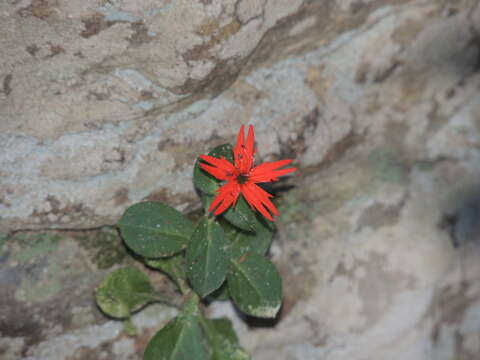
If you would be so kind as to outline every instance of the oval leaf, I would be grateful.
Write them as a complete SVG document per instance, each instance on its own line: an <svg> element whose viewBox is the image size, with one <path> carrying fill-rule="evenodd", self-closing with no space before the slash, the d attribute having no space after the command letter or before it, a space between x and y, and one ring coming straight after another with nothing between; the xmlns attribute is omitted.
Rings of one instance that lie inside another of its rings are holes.
<svg viewBox="0 0 480 360"><path fill-rule="evenodd" d="M187 359L208 360L208 354L206 350L206 346L199 320L198 301L190 301L182 314L169 321L166 326L156 333L149 343L144 353L143 360L183 360Z"/></svg>
<svg viewBox="0 0 480 360"><path fill-rule="evenodd" d="M117 318L124 318L129 317L132 312L140 308L150 302L154 300L154 291L148 277L143 273L137 269L132 267L128 267L116 271L108 275L96 289L96 301L101 310L108 315Z"/></svg>
<svg viewBox="0 0 480 360"><path fill-rule="evenodd" d="M220 225L212 219L205 218L201 220L193 233L186 251L187 275L194 290L202 297L204 297L213 291L219 288L225 280L229 265L229 260L225 250L228 244L226 240L225 235Z"/></svg>
<svg viewBox="0 0 480 360"><path fill-rule="evenodd" d="M190 221L183 216L180 212L164 204L153 202L140 202L128 208L120 220L118 224L122 236L127 246L136 253L144 257L150 258L170 256L182 250L186 245L193 231L193 227Z"/></svg>
<svg viewBox="0 0 480 360"><path fill-rule="evenodd" d="M215 194L220 185L221 181L216 178L200 168L199 164L199 160L198 158L194 167L194 172L193 179L195 187L202 192L208 194ZM229 161L233 163L233 157L232 146L229 144L224 144L214 148L208 155L218 158L225 157Z"/></svg>
<svg viewBox="0 0 480 360"><path fill-rule="evenodd" d="M274 318L280 308L282 299L282 292L281 279L277 270L273 264L262 256L253 252L245 254L237 261L231 261L232 267L227 279L230 295L239 309L249 315L264 318Z"/></svg>

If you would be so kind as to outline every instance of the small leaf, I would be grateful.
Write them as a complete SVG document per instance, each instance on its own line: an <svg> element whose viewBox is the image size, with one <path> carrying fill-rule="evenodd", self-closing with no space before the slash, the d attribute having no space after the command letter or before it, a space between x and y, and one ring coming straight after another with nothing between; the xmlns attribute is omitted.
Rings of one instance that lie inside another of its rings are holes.
<svg viewBox="0 0 480 360"><path fill-rule="evenodd" d="M209 341L211 352L211 360L249 360L250 358L248 354L242 349L238 343L238 340L229 320L225 318L220 319L206 320L204 322L206 329L207 337Z"/></svg>
<svg viewBox="0 0 480 360"><path fill-rule="evenodd" d="M208 194L215 194L220 185L221 181L216 178L200 168L199 163L200 159L197 159L194 169L193 181L196 188L202 192ZM233 163L233 157L232 146L229 144L224 144L214 148L208 155L218 158L225 157L229 161Z"/></svg>
<svg viewBox="0 0 480 360"><path fill-rule="evenodd" d="M204 360L208 360L208 355L205 341L199 321L198 299L194 297L187 304L182 314L169 321L162 329L158 331L150 341L144 353L143 360L183 360L187 359Z"/></svg>
<svg viewBox="0 0 480 360"><path fill-rule="evenodd" d="M186 218L178 211L164 204L153 202L140 202L128 208L120 220L118 224L122 236L127 246L136 253L144 257L150 258L154 258L170 256L184 249L193 231L193 227L190 221Z"/></svg>
<svg viewBox="0 0 480 360"><path fill-rule="evenodd" d="M187 284L186 268L184 254L180 253L170 257L165 258L151 259L145 259L145 263L149 266L156 269L160 270L165 273L176 283L180 290L183 294L188 292L189 288Z"/></svg>
<svg viewBox="0 0 480 360"><path fill-rule="evenodd" d="M225 250L228 244L226 240L225 235L220 225L212 219L205 218L200 221L192 235L191 241L190 241L186 251L187 275L194 290L202 297L204 297L213 291L219 288L225 280L229 265L229 260Z"/></svg>
<svg viewBox="0 0 480 360"><path fill-rule="evenodd" d="M148 303L154 301L155 294L148 277L144 273L133 267L127 267L116 271L108 275L96 289L96 301L101 310L108 315L117 318L125 318L130 316L131 312L137 310Z"/></svg>
<svg viewBox="0 0 480 360"><path fill-rule="evenodd" d="M263 221L257 220L255 227L257 231L253 232L238 231L239 230L225 221L221 223L226 234L230 241L227 251L230 257L234 260L238 260L243 255L247 253L254 252L260 255L265 255L271 243L273 237L273 233L270 226Z"/></svg>
<svg viewBox="0 0 480 360"><path fill-rule="evenodd" d="M238 261L231 261L232 267L227 279L230 295L239 309L249 315L264 318L274 318L280 308L282 299L282 292L281 279L277 270L273 264L262 256L256 253L252 252L243 255Z"/></svg>

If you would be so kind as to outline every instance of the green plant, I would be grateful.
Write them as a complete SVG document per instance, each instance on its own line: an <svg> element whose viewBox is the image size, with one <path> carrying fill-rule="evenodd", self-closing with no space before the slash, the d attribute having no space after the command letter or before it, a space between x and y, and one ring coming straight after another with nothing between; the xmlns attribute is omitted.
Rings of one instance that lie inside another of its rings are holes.
<svg viewBox="0 0 480 360"><path fill-rule="evenodd" d="M152 202L140 202L128 208L118 223L119 230L128 248L141 257L146 265L166 273L176 284L182 296L175 300L156 292L145 274L133 267L123 268L108 275L96 290L96 301L100 308L111 317L128 319L132 313L153 302L164 302L180 308L180 313L155 334L147 346L143 360L169 359L249 359L248 355L240 346L228 319L205 319L199 303L208 297L212 299L231 299L239 310L249 315L262 318L274 318L281 307L282 297L281 279L275 266L265 256L273 237L274 227L272 214L277 215L278 211L268 198L272 197L256 183L276 181L278 177L297 170L293 168L278 169L292 162L288 159L254 166L254 134L251 126L245 142L243 125L234 148L227 144L216 147L207 155L201 155L194 166L194 183L199 192L206 214L195 225L178 211L164 204Z"/></svg>

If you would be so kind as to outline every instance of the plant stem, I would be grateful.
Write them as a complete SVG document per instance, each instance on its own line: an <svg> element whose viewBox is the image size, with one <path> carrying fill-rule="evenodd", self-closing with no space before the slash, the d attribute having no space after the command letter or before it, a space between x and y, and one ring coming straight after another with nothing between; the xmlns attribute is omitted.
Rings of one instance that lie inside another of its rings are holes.
<svg viewBox="0 0 480 360"><path fill-rule="evenodd" d="M182 307L181 298L179 297L175 297L167 296L167 295L156 292L154 293L149 293L141 294L139 295L143 295L147 298L153 302L158 302L163 304L180 310Z"/></svg>

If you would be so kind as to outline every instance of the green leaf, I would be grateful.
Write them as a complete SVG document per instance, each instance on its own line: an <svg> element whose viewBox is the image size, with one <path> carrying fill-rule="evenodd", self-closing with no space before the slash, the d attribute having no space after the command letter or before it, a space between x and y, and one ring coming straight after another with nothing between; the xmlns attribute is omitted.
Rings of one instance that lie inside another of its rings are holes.
<svg viewBox="0 0 480 360"><path fill-rule="evenodd" d="M202 192L208 194L215 194L220 185L221 181L216 178L200 168L199 164L199 160L198 158L194 167L194 172L193 179L195 187ZM232 146L229 144L224 144L214 148L208 155L218 158L224 157L233 164L233 157Z"/></svg>
<svg viewBox="0 0 480 360"><path fill-rule="evenodd" d="M207 320L210 325L212 325L216 332L217 332L224 335L229 341L236 343L238 342L238 339L234 329L233 328L231 321L227 318L223 317L225 318L220 318Z"/></svg>
<svg viewBox="0 0 480 360"><path fill-rule="evenodd" d="M221 226L213 219L202 218L192 235L191 240L186 250L187 275L194 290L202 297L204 297L213 291L219 288L225 280L229 265L229 260L225 250L228 244Z"/></svg>
<svg viewBox="0 0 480 360"><path fill-rule="evenodd" d="M265 255L271 243L273 236L273 229L265 221L257 220L255 227L257 232L250 232L240 231L236 228L225 221L221 222L222 226L230 241L227 251L230 257L234 260L238 260L243 255L247 253L254 252L260 255Z"/></svg>
<svg viewBox="0 0 480 360"><path fill-rule="evenodd" d="M249 315L264 318L274 318L280 308L282 299L282 292L281 279L277 270L273 264L262 256L256 253L252 252L243 255L238 261L231 261L232 266L227 278L230 295L239 309Z"/></svg>
<svg viewBox="0 0 480 360"><path fill-rule="evenodd" d="M231 207L222 215L226 220L235 226L243 230L248 231L255 231L255 226L257 222L255 213L247 203L243 196L240 196L236 203L235 207Z"/></svg>
<svg viewBox="0 0 480 360"><path fill-rule="evenodd" d="M251 232L255 231L255 227L257 222L256 215L255 213L248 204L242 195L238 199L235 207L231 207L220 216L226 220L233 225L242 230ZM206 212L208 212L210 205L213 201L214 197L213 195L204 194L201 199L203 205Z"/></svg>
<svg viewBox="0 0 480 360"><path fill-rule="evenodd" d="M155 294L148 277L144 273L133 267L127 267L113 272L106 277L96 289L96 301L101 310L108 315L117 318L124 318L129 317L132 312L155 300Z"/></svg>
<svg viewBox="0 0 480 360"><path fill-rule="evenodd" d="M205 341L200 324L198 304L198 298L192 297L181 314L170 321L160 330L154 336L149 343L144 353L143 360L184 360L188 359L197 360L205 360L209 359Z"/></svg>
<svg viewBox="0 0 480 360"><path fill-rule="evenodd" d="M190 221L186 218L178 211L164 204L153 202L140 202L128 208L120 220L118 224L122 236L127 246L136 253L144 257L150 258L154 258L170 256L184 249L193 231L193 227Z"/></svg>
<svg viewBox="0 0 480 360"><path fill-rule="evenodd" d="M205 328L209 342L211 351L211 360L249 360L250 358L248 354L242 349L238 343L238 340L229 320L225 318L209 320L204 321Z"/></svg>
<svg viewBox="0 0 480 360"><path fill-rule="evenodd" d="M176 283L180 290L182 294L188 293L189 288L187 282L185 258L183 253L166 258L150 259L145 259L146 265L159 270L169 275L172 280Z"/></svg>
<svg viewBox="0 0 480 360"><path fill-rule="evenodd" d="M225 301L229 299L230 297L228 290L228 286L226 282L224 282L218 289L209 294L208 299L210 301Z"/></svg>

